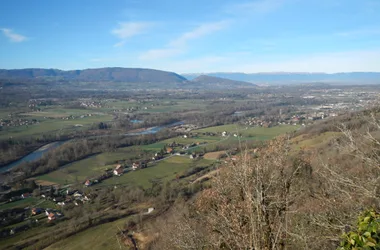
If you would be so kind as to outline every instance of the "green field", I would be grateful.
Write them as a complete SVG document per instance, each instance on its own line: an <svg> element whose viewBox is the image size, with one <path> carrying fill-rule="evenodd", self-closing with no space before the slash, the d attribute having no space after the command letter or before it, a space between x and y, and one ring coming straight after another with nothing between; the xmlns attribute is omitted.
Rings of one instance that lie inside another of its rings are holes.
<svg viewBox="0 0 380 250"><path fill-rule="evenodd" d="M127 160L135 158L139 148L133 147L119 149L115 152L99 154L67 165L57 170L47 174L37 177L36 179L49 181L60 184L64 184L73 183L77 181L82 182L89 178L92 178L100 175L104 173L107 168L114 168L116 164L112 162Z"/></svg>
<svg viewBox="0 0 380 250"><path fill-rule="evenodd" d="M114 249L128 249L123 243L118 241L116 235L125 225L132 217L120 219L113 222L107 223L93 227L81 232L50 246L46 248L47 250L62 249L78 250L87 249L95 250Z"/></svg>
<svg viewBox="0 0 380 250"><path fill-rule="evenodd" d="M39 124L35 124L27 126L14 127L0 131L0 139L6 139L4 138L14 137L12 138L18 137L34 135L41 135L45 133L54 132L59 133L63 130L68 130L72 129L79 130L87 128L94 123L98 123L104 121L108 121L112 120L112 115L97 115L95 116L87 117L67 120L57 119L43 119ZM76 127L77 124L82 125L82 127Z"/></svg>
<svg viewBox="0 0 380 250"><path fill-rule="evenodd" d="M74 116L78 116L92 113L96 112L96 110L86 109L71 109L51 107L52 108L48 108L41 110L43 111L36 112L38 111L18 114L23 116L42 117L47 117L54 118L67 117L71 115Z"/></svg>
<svg viewBox="0 0 380 250"><path fill-rule="evenodd" d="M180 101L174 100L172 101L176 103L171 105L169 101L168 101L156 106L151 106L147 105L148 109L147 110L143 110L141 111L146 111L154 113L165 112L169 112L185 110L196 110L203 109L207 106L207 102L189 101Z"/></svg>
<svg viewBox="0 0 380 250"><path fill-rule="evenodd" d="M300 126L293 126L285 125L277 126L269 128L259 127L253 127L245 126L234 124L228 124L230 125L225 125L206 128L192 131L202 133L206 132L221 133L225 131L229 133L235 133L243 136L244 137L256 138L259 140L265 140L270 139L276 136L297 130Z"/></svg>
<svg viewBox="0 0 380 250"><path fill-rule="evenodd" d="M114 177L106 180L98 186L119 185L127 185L140 186L144 188L148 188L151 186L150 179L159 179L163 181L175 179L177 174L179 174L193 166L206 165L210 165L214 162L211 160L207 160L203 159L198 161L194 161L187 156L174 156L164 160L157 163L147 168L127 173L119 177Z"/></svg>
<svg viewBox="0 0 380 250"><path fill-rule="evenodd" d="M196 137L190 138L183 138L183 136L172 138L162 141L168 144L175 142L184 145L194 143L211 143L216 142L221 140L221 138L220 137L210 136L203 136L201 135Z"/></svg>
<svg viewBox="0 0 380 250"><path fill-rule="evenodd" d="M294 143L293 146L294 150L299 150L302 148L308 149L313 148L317 148L321 146L322 146L330 141L334 138L338 136L343 135L339 132L324 132L326 133L322 133L319 135L313 136L309 138L305 138L304 135L299 136L292 139L293 143Z"/></svg>
<svg viewBox="0 0 380 250"><path fill-rule="evenodd" d="M44 200L37 198L31 197L29 198L28 198L12 202L5 204L0 205L0 210L10 209L15 208L21 208L30 207L34 206L38 204L38 207L45 208L56 208L56 204L50 201Z"/></svg>

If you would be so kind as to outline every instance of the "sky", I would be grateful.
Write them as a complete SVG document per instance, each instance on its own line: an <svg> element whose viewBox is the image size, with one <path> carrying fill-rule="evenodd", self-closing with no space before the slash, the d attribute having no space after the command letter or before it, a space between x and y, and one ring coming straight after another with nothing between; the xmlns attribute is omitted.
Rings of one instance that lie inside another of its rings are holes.
<svg viewBox="0 0 380 250"><path fill-rule="evenodd" d="M107 0L0 0L0 68L6 69L23 68L56 68L65 70L107 67L123 67L152 68L180 73L235 72L255 73L260 72L325 72L380 71L380 0Z"/></svg>

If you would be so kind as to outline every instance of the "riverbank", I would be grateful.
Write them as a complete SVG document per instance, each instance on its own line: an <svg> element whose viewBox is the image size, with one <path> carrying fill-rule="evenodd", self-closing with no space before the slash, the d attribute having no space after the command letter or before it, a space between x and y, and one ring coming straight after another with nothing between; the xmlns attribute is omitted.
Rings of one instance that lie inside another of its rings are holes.
<svg viewBox="0 0 380 250"><path fill-rule="evenodd" d="M43 155L45 153L60 146L64 143L69 141L71 140L67 140L65 141L58 141L47 144L42 146L36 150L29 154L15 161L0 168L0 174L5 173L14 168L24 163L39 160ZM163 129L175 126L184 124L184 122L180 121L176 122L165 125L158 126L147 128L143 128L137 129L121 135L130 136L147 135L156 133ZM92 138L97 137L106 136L108 135L98 135L96 136L90 136L85 138Z"/></svg>
<svg viewBox="0 0 380 250"><path fill-rule="evenodd" d="M66 142L67 141L55 141L57 142L52 142L44 145L40 147L32 152L21 158L1 167L0 168L0 173L4 173L22 164L22 163L34 161L40 159L44 153L56 148Z"/></svg>

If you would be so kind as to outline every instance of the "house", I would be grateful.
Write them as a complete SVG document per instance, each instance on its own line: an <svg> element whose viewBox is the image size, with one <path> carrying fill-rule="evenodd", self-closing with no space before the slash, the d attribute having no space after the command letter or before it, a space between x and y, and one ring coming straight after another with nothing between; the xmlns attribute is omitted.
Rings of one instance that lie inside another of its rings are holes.
<svg viewBox="0 0 380 250"><path fill-rule="evenodd" d="M78 192L75 192L74 194L74 198L77 198L75 199L80 198L82 197L82 194Z"/></svg>
<svg viewBox="0 0 380 250"><path fill-rule="evenodd" d="M25 193L21 195L21 198L25 199L26 198L30 197L30 193Z"/></svg>
<svg viewBox="0 0 380 250"><path fill-rule="evenodd" d="M81 200L75 200L74 203L76 206L82 205L83 203L83 201Z"/></svg>
<svg viewBox="0 0 380 250"><path fill-rule="evenodd" d="M121 165L117 165L113 173L115 174L113 175L120 176L124 173L124 169Z"/></svg>
<svg viewBox="0 0 380 250"><path fill-rule="evenodd" d="M78 191L79 190L75 190L67 189L66 192L67 195L71 195Z"/></svg>
<svg viewBox="0 0 380 250"><path fill-rule="evenodd" d="M56 202L60 202L64 201L64 198L62 197L57 197L53 198L53 201Z"/></svg>
<svg viewBox="0 0 380 250"><path fill-rule="evenodd" d="M132 166L132 170L137 170L138 169L140 165L137 163L133 163Z"/></svg>
<svg viewBox="0 0 380 250"><path fill-rule="evenodd" d="M91 180L85 180L87 181L83 184L87 187L88 187L92 185L92 184Z"/></svg>
<svg viewBox="0 0 380 250"><path fill-rule="evenodd" d="M173 148L169 147L166 149L166 151L169 155L170 154L173 152Z"/></svg>
<svg viewBox="0 0 380 250"><path fill-rule="evenodd" d="M149 214L153 212L155 209L152 207L147 209L149 210L146 212L145 213L145 214Z"/></svg>
<svg viewBox="0 0 380 250"><path fill-rule="evenodd" d="M56 218L55 214L53 213L49 213L48 216L48 220L51 221L55 220Z"/></svg>
<svg viewBox="0 0 380 250"><path fill-rule="evenodd" d="M40 208L32 208L31 212L33 216L34 215L37 215L41 213L42 211L42 209Z"/></svg>

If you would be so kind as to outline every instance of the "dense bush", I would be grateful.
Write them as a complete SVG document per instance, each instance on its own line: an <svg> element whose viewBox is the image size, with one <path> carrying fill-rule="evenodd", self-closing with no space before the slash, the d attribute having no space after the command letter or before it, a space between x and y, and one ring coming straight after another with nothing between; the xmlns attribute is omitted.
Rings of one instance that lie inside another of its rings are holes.
<svg viewBox="0 0 380 250"><path fill-rule="evenodd" d="M359 217L356 230L343 234L342 239L341 246L338 250L363 249L380 249L380 214L373 210L366 211Z"/></svg>

